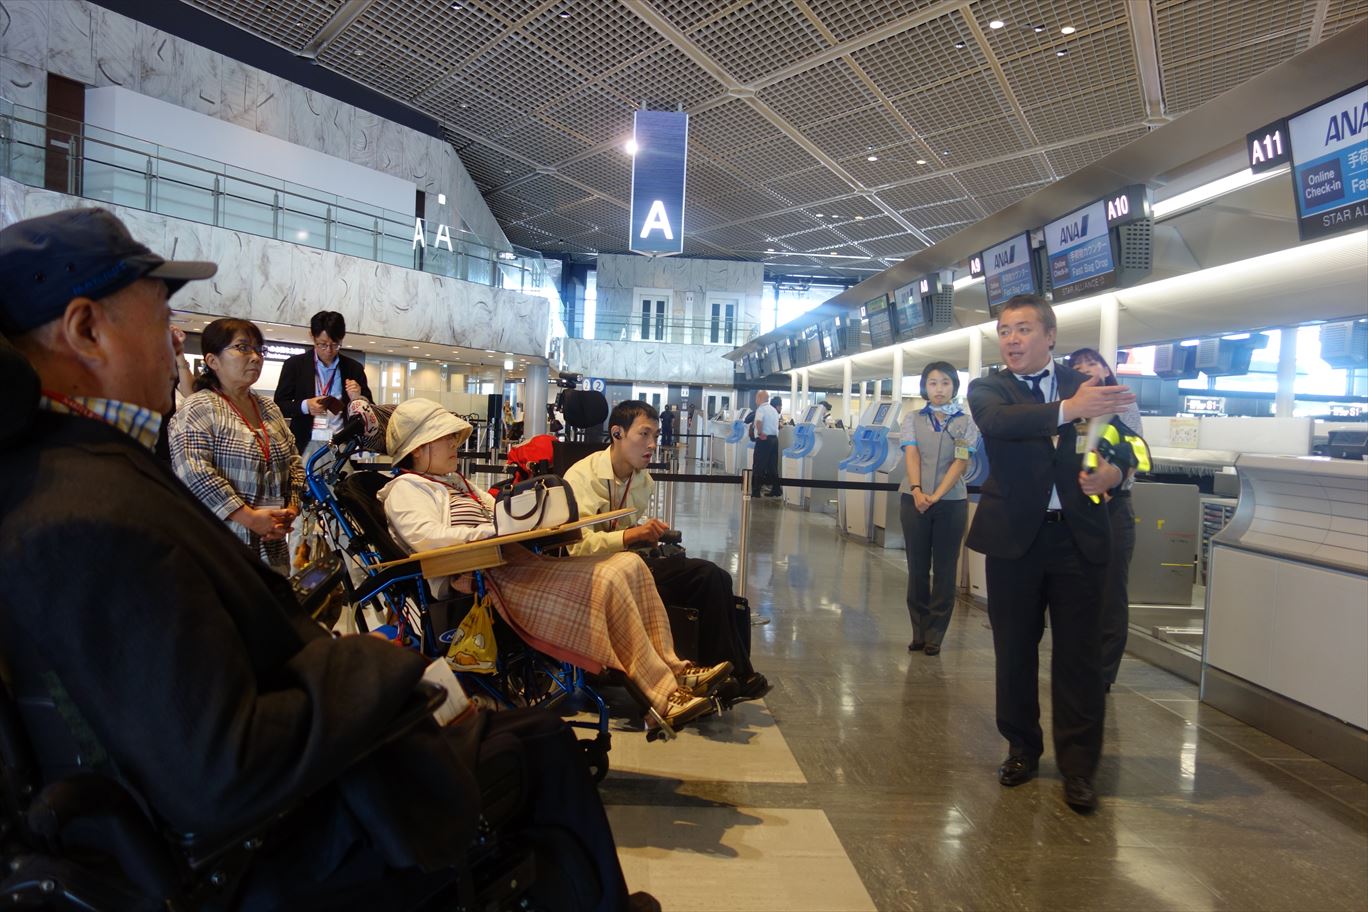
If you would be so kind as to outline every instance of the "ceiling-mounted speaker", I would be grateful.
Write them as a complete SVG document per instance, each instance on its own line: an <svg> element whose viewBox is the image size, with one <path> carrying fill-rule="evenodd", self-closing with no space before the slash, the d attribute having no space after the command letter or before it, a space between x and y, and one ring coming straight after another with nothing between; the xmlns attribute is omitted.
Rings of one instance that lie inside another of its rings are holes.
<svg viewBox="0 0 1368 912"><path fill-rule="evenodd" d="M1322 359L1332 367L1344 369L1353 369L1368 366L1368 320L1353 320L1325 324L1320 327L1319 333Z"/></svg>
<svg viewBox="0 0 1368 912"><path fill-rule="evenodd" d="M1176 342L1155 346L1154 373L1162 379L1196 379L1198 372L1195 363L1196 347L1184 347Z"/></svg>

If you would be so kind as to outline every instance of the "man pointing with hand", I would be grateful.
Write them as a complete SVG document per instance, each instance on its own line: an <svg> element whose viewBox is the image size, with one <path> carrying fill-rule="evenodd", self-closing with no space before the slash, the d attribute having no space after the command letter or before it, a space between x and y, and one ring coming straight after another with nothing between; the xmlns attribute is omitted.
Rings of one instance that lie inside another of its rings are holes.
<svg viewBox="0 0 1368 912"><path fill-rule="evenodd" d="M989 460L990 471L967 539L968 547L985 554L989 612L995 645L997 727L1009 744L1009 754L999 770L999 782L1011 788L1035 777L1044 748L1037 693L1038 653L1046 608L1050 611L1052 642L1051 680L1054 748L1068 806L1080 813L1092 812L1098 803L1092 782L1101 753L1105 707L1100 646L1102 586L1110 551L1108 511L1099 496L1121 484L1133 458L1126 445L1088 471L1084 458L1088 419L1114 415L1135 399L1125 386L1106 386L1052 360L1057 325L1050 303L1035 295L1017 295L1006 303L997 324L1000 352L1007 369L971 382L967 398Z"/></svg>

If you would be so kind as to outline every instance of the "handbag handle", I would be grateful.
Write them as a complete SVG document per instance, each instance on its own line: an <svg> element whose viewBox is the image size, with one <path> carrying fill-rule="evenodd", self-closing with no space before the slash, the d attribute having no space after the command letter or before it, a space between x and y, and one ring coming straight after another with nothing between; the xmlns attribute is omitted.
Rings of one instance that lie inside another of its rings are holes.
<svg viewBox="0 0 1368 912"><path fill-rule="evenodd" d="M516 495L509 496L507 511L511 518L520 522L529 519L534 513L538 514L536 522L540 523L541 515L545 513L546 487L544 483L538 482L534 489L536 495L533 506L524 514L519 515L513 511L511 504Z"/></svg>

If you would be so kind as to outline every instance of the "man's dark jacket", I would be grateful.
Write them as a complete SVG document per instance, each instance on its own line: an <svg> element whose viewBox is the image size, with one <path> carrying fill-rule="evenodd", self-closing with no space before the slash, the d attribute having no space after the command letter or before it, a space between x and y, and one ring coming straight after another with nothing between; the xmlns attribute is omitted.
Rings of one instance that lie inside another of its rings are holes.
<svg viewBox="0 0 1368 912"><path fill-rule="evenodd" d="M1086 423L1058 425L1060 401L1037 403L1028 387L1005 369L971 382L967 398L989 460L989 477L984 481L966 546L988 556L1010 559L1022 558L1035 539L1049 507L1051 485L1057 487L1065 522L1081 555L1091 563L1102 564L1108 560L1110 528L1106 504L1092 502L1079 486L1078 475L1082 468L1082 456L1076 451L1079 434L1086 436ZM1055 364L1059 400L1071 398L1087 377L1061 364ZM1051 440L1058 434L1058 446Z"/></svg>
<svg viewBox="0 0 1368 912"><path fill-rule="evenodd" d="M284 361L273 399L290 422L298 451L302 453L310 441L312 433L313 416L301 413L301 402L318 396L315 357L314 352L310 351L292 357ZM344 393L341 397L346 402L345 385L346 380L354 380L360 384L363 398L374 401L362 364L354 359L338 353Z"/></svg>
<svg viewBox="0 0 1368 912"><path fill-rule="evenodd" d="M445 867L460 863L478 812L478 789L468 769L479 731L444 729L426 723L353 765L352 760L370 747L411 696L426 664L418 655L371 636L331 637L301 614L287 581L268 569L151 454L130 437L96 420L35 410L31 373L15 378L13 351L0 346L0 374L9 389L26 389L17 420L0 429L0 559L7 571L0 592L0 646L27 714L43 715L54 696L80 749L81 764L122 778L175 831L207 835L261 819L303 792L323 788L314 805L342 824L310 857L314 866L337 862L356 842L368 842L393 866ZM38 744L40 759L52 770L61 738ZM52 729L49 719L28 719L31 733Z"/></svg>

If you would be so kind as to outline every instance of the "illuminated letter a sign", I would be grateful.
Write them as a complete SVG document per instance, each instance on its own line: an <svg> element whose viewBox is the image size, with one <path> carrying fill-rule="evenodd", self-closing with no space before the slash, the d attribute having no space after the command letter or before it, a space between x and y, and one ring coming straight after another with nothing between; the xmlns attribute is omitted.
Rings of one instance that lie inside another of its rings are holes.
<svg viewBox="0 0 1368 912"><path fill-rule="evenodd" d="M683 226L688 114L680 112L639 111L635 114L634 134L637 150L633 160L630 249L634 252L655 255L681 253L683 244Z"/></svg>

